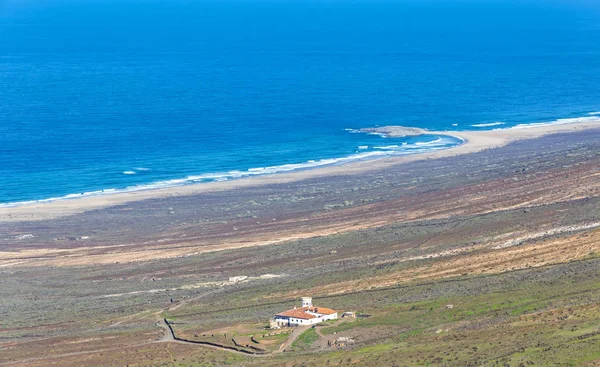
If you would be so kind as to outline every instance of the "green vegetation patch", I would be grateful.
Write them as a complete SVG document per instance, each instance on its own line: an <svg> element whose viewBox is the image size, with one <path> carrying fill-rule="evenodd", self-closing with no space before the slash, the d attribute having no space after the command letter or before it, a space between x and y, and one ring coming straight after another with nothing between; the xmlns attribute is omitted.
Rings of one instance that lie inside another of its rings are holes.
<svg viewBox="0 0 600 367"><path fill-rule="evenodd" d="M292 345L293 350L300 351L310 349L313 344L319 339L319 337L314 328L310 328L300 335L296 341Z"/></svg>

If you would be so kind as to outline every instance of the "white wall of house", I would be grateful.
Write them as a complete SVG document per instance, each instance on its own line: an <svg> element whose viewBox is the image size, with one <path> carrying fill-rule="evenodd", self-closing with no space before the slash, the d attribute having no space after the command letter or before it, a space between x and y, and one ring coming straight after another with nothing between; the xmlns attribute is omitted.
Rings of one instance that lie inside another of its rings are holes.
<svg viewBox="0 0 600 367"><path fill-rule="evenodd" d="M307 311L307 313L318 317L318 318L322 320L318 322L329 320L337 319L338 317L337 313L332 314L328 315Z"/></svg>
<svg viewBox="0 0 600 367"><path fill-rule="evenodd" d="M329 315L319 315L317 317L310 319L305 319L290 317L282 317L276 316L275 320L278 325L285 326L311 325L319 323L324 321L337 319L337 313Z"/></svg>
<svg viewBox="0 0 600 367"><path fill-rule="evenodd" d="M279 325L286 326L310 325L323 321L317 318L311 319L303 319L291 317L276 317L275 320Z"/></svg>
<svg viewBox="0 0 600 367"><path fill-rule="evenodd" d="M327 315L323 315L323 321L329 320L333 320L338 318L338 314L336 313L332 313L334 314Z"/></svg>

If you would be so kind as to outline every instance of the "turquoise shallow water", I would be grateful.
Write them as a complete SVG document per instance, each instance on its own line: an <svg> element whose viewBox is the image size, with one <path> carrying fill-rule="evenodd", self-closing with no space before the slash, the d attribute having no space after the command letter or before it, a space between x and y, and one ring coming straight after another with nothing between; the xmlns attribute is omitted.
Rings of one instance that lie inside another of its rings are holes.
<svg viewBox="0 0 600 367"><path fill-rule="evenodd" d="M79 196L228 179L300 169L392 155L417 153L461 143L455 139L429 135L398 139L355 133L359 128L388 125L416 126L435 130L493 129L570 118L592 118L600 109L600 11L593 2L529 1L227 1L140 1L10 0L0 3L0 205L26 201Z"/></svg>

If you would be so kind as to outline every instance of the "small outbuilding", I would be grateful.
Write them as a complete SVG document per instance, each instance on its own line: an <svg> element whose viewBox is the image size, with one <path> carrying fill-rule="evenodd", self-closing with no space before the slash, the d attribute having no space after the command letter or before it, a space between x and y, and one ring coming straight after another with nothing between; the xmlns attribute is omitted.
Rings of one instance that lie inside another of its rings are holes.
<svg viewBox="0 0 600 367"><path fill-rule="evenodd" d="M271 319L273 320L270 320L269 329L276 330L276 329L280 329L282 327L280 327L275 319Z"/></svg>

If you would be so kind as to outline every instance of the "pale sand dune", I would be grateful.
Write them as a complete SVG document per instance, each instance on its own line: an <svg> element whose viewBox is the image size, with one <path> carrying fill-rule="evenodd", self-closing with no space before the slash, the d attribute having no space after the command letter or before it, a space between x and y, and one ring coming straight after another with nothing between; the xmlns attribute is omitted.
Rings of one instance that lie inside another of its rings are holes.
<svg viewBox="0 0 600 367"><path fill-rule="evenodd" d="M570 123L483 131L423 131L431 134L450 135L463 139L466 143L453 148L427 153L398 157L390 157L372 161L355 162L344 165L319 168L310 170L254 177L225 182L217 182L143 191L111 194L109 195L31 204L14 207L0 208L0 222L47 219L125 203L147 199L187 195L213 191L227 190L244 187L289 182L303 179L335 175L355 174L388 167L396 164L421 160L445 157L476 152L486 149L500 147L517 140L537 138L548 134L573 132L582 130L600 128L600 118ZM394 127L385 127L389 129Z"/></svg>

